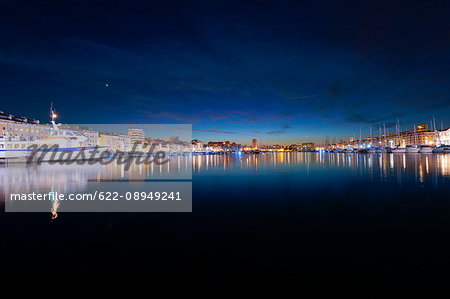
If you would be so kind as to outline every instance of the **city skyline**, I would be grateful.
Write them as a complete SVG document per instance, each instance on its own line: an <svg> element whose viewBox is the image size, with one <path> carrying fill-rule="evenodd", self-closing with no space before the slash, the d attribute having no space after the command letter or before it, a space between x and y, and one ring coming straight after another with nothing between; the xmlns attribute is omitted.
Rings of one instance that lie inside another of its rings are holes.
<svg viewBox="0 0 450 299"><path fill-rule="evenodd" d="M139 143L140 144L151 140L168 141L172 142L175 138L179 141L206 144L229 144L230 142L236 145L256 149L260 146L264 147L273 145L286 147L311 144L313 148L315 143L318 147L353 145L358 147L362 144L366 145L374 140L378 142L384 142L384 146L394 147L398 145L413 144L433 145L448 144L450 128L439 127L434 118L430 120L430 124L426 123L413 125L409 130L407 126L403 127L398 120L395 126L395 132L393 132L384 124L377 127L370 127L370 135L364 135L361 129L359 137L355 134L347 139L342 137L338 138L331 138L328 136L319 143L307 141L292 141L285 143L263 143L261 139L255 138L241 142L228 138L233 136L231 135L225 136L225 138L218 140L201 140L192 134L194 130L190 124L65 124L57 122L61 128L72 130L80 130L86 133L95 132L97 136L93 137L98 140L98 134L105 136L109 135L126 136L130 138L129 144ZM0 111L0 121L4 123L3 128L0 127L0 136L9 135L23 137L44 138L43 127L51 128L51 124L46 124L38 120L24 116L18 116ZM13 128L16 124L20 127L26 126L27 136L18 134L18 130L23 131L23 129ZM57 120L58 116L52 109L52 116ZM405 143L405 137L400 137L408 135L409 141ZM36 130L36 126L41 128ZM36 132L36 134L31 134L31 132ZM421 132L419 137L417 133Z"/></svg>
<svg viewBox="0 0 450 299"><path fill-rule="evenodd" d="M5 112L37 118L46 124L49 102L54 101L63 123L187 123L193 125L193 137L202 140L232 140L243 144L254 138L268 144L302 142L323 142L326 138L347 139L363 131L368 136L370 124L375 127L385 124L391 131L398 118L404 128L411 129L414 124L428 123L434 115L438 128L450 126L450 115L448 55L450 49L445 2L424 3L420 1L359 3L326 1L321 3L305 2L259 3L258 10L250 3L237 6L214 2L171 5L171 1L142 4L135 8L129 5L97 3L54 3L50 5L31 3L25 8L19 3L3 3L0 21L5 29L1 34L4 43L0 51L2 108Z"/></svg>

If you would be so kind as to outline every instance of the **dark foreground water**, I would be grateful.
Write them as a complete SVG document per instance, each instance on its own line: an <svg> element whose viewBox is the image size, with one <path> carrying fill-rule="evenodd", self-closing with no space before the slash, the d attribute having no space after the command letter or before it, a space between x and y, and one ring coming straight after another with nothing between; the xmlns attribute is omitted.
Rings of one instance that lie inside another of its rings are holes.
<svg viewBox="0 0 450 299"><path fill-rule="evenodd" d="M297 153L279 153L254 155L198 156L187 161L193 165L193 213L61 213L55 221L51 221L50 213L1 213L2 269L5 273L45 272L55 273L115 272L119 274L144 272L153 279L182 279L186 282L224 284L228 280L256 286L270 284L297 284L305 286L299 292L337 287L351 293L359 288L376 295L390 288L411 292L443 291L447 286L450 269L450 155L390 154L384 155ZM136 169L126 172L116 166L79 170L38 167L2 166L3 191L29 184L42 184L58 178L69 189L82 189L86 180L99 177L148 178L155 174L147 170ZM173 161L170 171L180 171L187 162Z"/></svg>

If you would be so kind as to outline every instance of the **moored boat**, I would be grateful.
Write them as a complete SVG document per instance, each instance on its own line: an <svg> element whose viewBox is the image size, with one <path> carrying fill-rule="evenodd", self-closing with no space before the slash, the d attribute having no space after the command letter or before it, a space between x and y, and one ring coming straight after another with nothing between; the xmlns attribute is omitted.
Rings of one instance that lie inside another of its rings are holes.
<svg viewBox="0 0 450 299"><path fill-rule="evenodd" d="M402 147L396 147L398 148L391 149L392 153L406 153L406 148Z"/></svg>
<svg viewBox="0 0 450 299"><path fill-rule="evenodd" d="M422 153L433 153L434 148L433 146L425 145L421 145L419 148L419 152Z"/></svg>
<svg viewBox="0 0 450 299"><path fill-rule="evenodd" d="M437 147L436 147L433 149L433 153L450 153L450 146L448 145L441 145Z"/></svg>
<svg viewBox="0 0 450 299"><path fill-rule="evenodd" d="M392 153L392 149L389 147L385 147L381 149L383 150L382 151L385 153Z"/></svg>
<svg viewBox="0 0 450 299"><path fill-rule="evenodd" d="M406 153L418 153L420 149L418 145L406 145Z"/></svg>

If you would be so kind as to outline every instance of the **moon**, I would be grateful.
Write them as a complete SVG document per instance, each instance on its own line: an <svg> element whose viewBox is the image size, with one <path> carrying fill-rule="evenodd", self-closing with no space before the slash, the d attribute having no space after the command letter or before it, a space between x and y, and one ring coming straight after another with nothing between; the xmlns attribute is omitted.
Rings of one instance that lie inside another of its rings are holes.
<svg viewBox="0 0 450 299"><path fill-rule="evenodd" d="M110 85L107 83L104 85L107 87Z"/></svg>

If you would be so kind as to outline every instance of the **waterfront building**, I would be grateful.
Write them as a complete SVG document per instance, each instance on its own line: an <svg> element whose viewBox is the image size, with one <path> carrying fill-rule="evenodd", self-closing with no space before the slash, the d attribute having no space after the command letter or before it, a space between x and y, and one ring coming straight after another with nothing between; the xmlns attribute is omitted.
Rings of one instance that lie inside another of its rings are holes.
<svg viewBox="0 0 450 299"><path fill-rule="evenodd" d="M252 148L254 149L258 149L258 144L257 139L253 139L252 142Z"/></svg>
<svg viewBox="0 0 450 299"><path fill-rule="evenodd" d="M0 137L7 136L17 137L25 139L30 141L38 139L46 138L50 136L50 126L40 124L39 120L31 119L24 117L17 117L11 114L6 114L0 111Z"/></svg>
<svg viewBox="0 0 450 299"><path fill-rule="evenodd" d="M159 138L154 138L152 139L147 137L141 150L139 146L136 150L146 152L151 150L155 151L172 152L191 152L193 147L193 143L180 140L178 136L174 137L171 137L167 140Z"/></svg>
<svg viewBox="0 0 450 299"><path fill-rule="evenodd" d="M92 147L90 146L95 146L99 145L99 132L89 129L85 129L87 130L81 130L83 134L87 137L88 137L88 141L86 142L85 146Z"/></svg>
<svg viewBox="0 0 450 299"><path fill-rule="evenodd" d="M431 145L435 143L434 138L435 140L435 132L429 131L421 131L423 132L419 132L413 133L415 132L409 132L405 134L402 134L401 139L402 139L404 144L407 145L412 145L416 144L423 145Z"/></svg>
<svg viewBox="0 0 450 299"><path fill-rule="evenodd" d="M349 147L350 145L364 148L389 147L394 148L398 146L403 147L410 145L434 145L445 144L445 142L450 142L448 135L446 135L445 131L437 131L428 130L428 124L422 124L415 126L415 129L401 132L398 134L382 134L376 137L367 137L360 141L350 138L350 142L341 140L337 143L328 145L328 148L339 148L343 149Z"/></svg>
<svg viewBox="0 0 450 299"><path fill-rule="evenodd" d="M141 144L143 143L145 138L145 134L143 130L135 127L132 127L128 129L128 135L130 138L131 144L135 144L136 143Z"/></svg>
<svg viewBox="0 0 450 299"><path fill-rule="evenodd" d="M192 151L201 151L205 150L205 146L204 146L203 142L199 141L198 139L194 139L193 141L192 139Z"/></svg>
<svg viewBox="0 0 450 299"><path fill-rule="evenodd" d="M303 151L311 151L315 149L315 144L313 143L310 142L306 143L302 143L301 147Z"/></svg>
<svg viewBox="0 0 450 299"><path fill-rule="evenodd" d="M437 143L439 133L434 131L428 130L428 124L421 124L416 126L416 129L400 132L400 134L382 135L381 143L388 145L386 146L394 147L398 146L403 147L407 145L433 145Z"/></svg>
<svg viewBox="0 0 450 299"><path fill-rule="evenodd" d="M216 142L210 141L207 145L208 149L214 151L236 151L241 149L241 145L234 142L228 141L220 141Z"/></svg>
<svg viewBox="0 0 450 299"><path fill-rule="evenodd" d="M114 151L129 151L132 149L131 146L131 140L129 135L122 134L118 133L112 133L106 132L108 133L100 133L99 138L99 142L101 146L109 146L109 150Z"/></svg>
<svg viewBox="0 0 450 299"><path fill-rule="evenodd" d="M439 145L450 145L450 127L442 131L438 132L438 141Z"/></svg>
<svg viewBox="0 0 450 299"><path fill-rule="evenodd" d="M292 144L287 146L286 149L286 150L291 151L302 151L302 145L297 143L296 144ZM261 149L266 149L266 147L264 146L260 146ZM273 150L272 146L271 148L270 146L270 150Z"/></svg>
<svg viewBox="0 0 450 299"><path fill-rule="evenodd" d="M180 143L180 141L179 136L172 136L174 137L169 137L169 142L172 143Z"/></svg>

